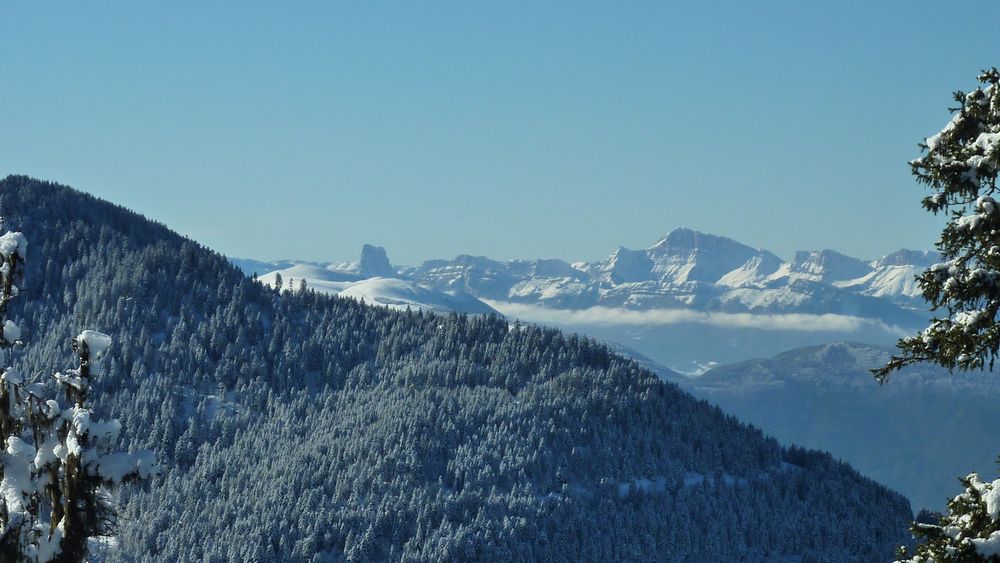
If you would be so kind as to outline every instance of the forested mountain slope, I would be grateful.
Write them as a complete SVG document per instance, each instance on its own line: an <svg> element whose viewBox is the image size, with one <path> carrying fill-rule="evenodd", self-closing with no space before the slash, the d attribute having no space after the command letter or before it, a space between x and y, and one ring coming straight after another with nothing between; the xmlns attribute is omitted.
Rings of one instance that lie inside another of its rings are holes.
<svg viewBox="0 0 1000 563"><path fill-rule="evenodd" d="M277 293L246 278L222 256L122 208L60 186L19 177L0 180L0 212L29 239L27 287L13 312L29 344L19 358L26 373L70 364L68 337L83 327L97 328L117 338L92 395L97 410L121 418L126 446L156 449L166 474L147 489L123 492L121 530L111 560L214 561L524 560L873 561L890 559L893 546L907 540L908 501L822 453L788 449L590 340L491 317L439 316L381 309L314 293Z"/></svg>

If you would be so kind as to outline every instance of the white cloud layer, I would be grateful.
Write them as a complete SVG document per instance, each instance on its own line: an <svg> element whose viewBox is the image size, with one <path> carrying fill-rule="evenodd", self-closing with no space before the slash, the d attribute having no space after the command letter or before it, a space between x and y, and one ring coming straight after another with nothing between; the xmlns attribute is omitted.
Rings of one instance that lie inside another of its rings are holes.
<svg viewBox="0 0 1000 563"><path fill-rule="evenodd" d="M576 326L587 325L612 326L659 326L681 324L699 324L727 328L738 328L779 331L836 332L855 332L861 330L879 329L888 333L904 336L908 332L897 326L888 325L880 320L846 315L828 314L819 315L794 313L782 314L767 314L704 312L684 309L631 310L622 308L596 307L575 310L550 308L533 305L487 300L488 304L509 318L546 324Z"/></svg>

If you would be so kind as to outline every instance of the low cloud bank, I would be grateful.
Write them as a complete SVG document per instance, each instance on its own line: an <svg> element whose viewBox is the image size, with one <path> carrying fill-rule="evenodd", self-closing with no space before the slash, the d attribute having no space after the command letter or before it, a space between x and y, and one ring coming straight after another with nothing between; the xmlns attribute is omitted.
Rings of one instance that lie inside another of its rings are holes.
<svg viewBox="0 0 1000 563"><path fill-rule="evenodd" d="M699 324L719 327L782 331L833 332L854 332L867 329L878 329L900 337L909 333L903 329L876 319L834 314L803 314L799 313L771 314L705 312L683 309L628 310L623 308L595 307L575 310L550 308L534 305L495 301L485 301L491 306L509 318L554 325L647 326L660 326L680 324Z"/></svg>

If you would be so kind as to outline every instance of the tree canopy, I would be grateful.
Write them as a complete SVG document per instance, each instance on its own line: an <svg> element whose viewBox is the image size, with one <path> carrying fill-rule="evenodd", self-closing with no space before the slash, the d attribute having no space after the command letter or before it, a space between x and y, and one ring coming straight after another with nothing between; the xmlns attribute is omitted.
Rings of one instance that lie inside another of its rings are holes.
<svg viewBox="0 0 1000 563"><path fill-rule="evenodd" d="M936 214L943 212L951 214L937 244L943 259L918 277L923 294L937 314L920 334L899 340L901 353L873 373L881 383L893 371L914 362L933 362L953 370L993 369L1000 347L1000 322L997 317L1000 306L1000 203L994 198L1000 157L1000 72L994 67L978 76L981 85L969 93L955 92L955 100L961 105L953 109L953 117L944 128L921 144L923 155L910 163L914 176L933 191L922 200L923 207ZM936 523L916 521L910 530L921 542L912 553L900 548L900 563L1000 561L1000 480L984 483L975 472L961 479L965 490L949 501L947 514L941 516Z"/></svg>
<svg viewBox="0 0 1000 563"><path fill-rule="evenodd" d="M892 358L886 365L873 371L881 383L892 372L908 364L923 361L934 362L950 369L967 370L993 366L1000 349L1000 324L996 318L1000 308L1000 204L994 199L1000 155L1000 72L994 67L978 76L981 85L968 93L956 92L953 96L960 105L952 110L954 115L944 128L921 143L922 156L910 162L913 174L933 192L922 199L922 206L933 213L947 213L951 216L937 244L943 261L926 270L918 279L923 295L936 313L925 330L916 335L901 339L898 344L901 354Z"/></svg>
<svg viewBox="0 0 1000 563"><path fill-rule="evenodd" d="M20 370L7 364L9 350L23 345L21 327L7 317L9 303L18 295L23 284L27 241L22 232L8 232L0 236L0 412L0 443L4 448L0 453L0 563L82 562L90 553L93 540L113 535L117 524L117 513L108 489L123 482L148 477L157 470L154 455L147 450L132 454L110 451L118 439L121 425L117 420L101 421L94 414L87 399L92 377L102 375L104 354L111 345L111 337L97 331L85 330L71 341L79 360L78 367L54 374L51 379L38 381L38 374L29 378ZM52 399L57 385L66 397L64 401Z"/></svg>

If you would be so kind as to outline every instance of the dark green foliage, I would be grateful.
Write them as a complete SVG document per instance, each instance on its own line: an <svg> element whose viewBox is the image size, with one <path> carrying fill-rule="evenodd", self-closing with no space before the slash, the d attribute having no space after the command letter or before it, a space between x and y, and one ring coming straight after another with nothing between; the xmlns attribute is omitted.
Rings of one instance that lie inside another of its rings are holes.
<svg viewBox="0 0 1000 563"><path fill-rule="evenodd" d="M973 369L993 366L1000 349L1000 326L996 321L1000 308L1000 206L994 198L1000 159L1000 71L994 68L978 76L982 86L969 93L955 92L955 100L961 105L954 110L954 117L940 133L929 138L921 146L925 154L911 162L913 174L934 192L922 200L924 208L934 213L950 212L951 216L937 244L944 262L931 267L918 278L924 296L935 311L944 310L948 315L934 318L928 328L918 335L901 339L898 344L902 354L893 358L886 366L873 371L880 383L893 371L907 364L923 361L934 362L950 369Z"/></svg>
<svg viewBox="0 0 1000 563"><path fill-rule="evenodd" d="M1000 481L984 484L976 473L961 479L965 491L949 501L947 514L931 518L931 514L925 514L913 523L911 531L920 542L912 554L905 548L900 549L900 557L910 557L905 563L923 563L927 562L954 563L1000 562L1000 543L1000 527L996 520L1000 495L993 495L993 488L1000 486ZM996 533L997 538L991 538Z"/></svg>
<svg viewBox="0 0 1000 563"><path fill-rule="evenodd" d="M104 423L93 418L87 399L92 378L101 372L103 354L112 341L107 335L89 329L72 339L72 347L79 360L77 368L39 380L37 375L28 380L18 369L10 367L8 350L23 346L18 325L7 317L8 307L23 287L27 241L21 232L8 232L0 236L0 341L0 442L4 450L0 455L0 561L14 563L71 563L84 561L90 552L90 545L96 538L113 535L116 523L116 512L108 488L124 482L148 477L155 472L155 458L150 451L137 454L109 451L116 441L120 425L115 421Z"/></svg>
<svg viewBox="0 0 1000 563"><path fill-rule="evenodd" d="M994 68L977 77L982 85L969 93L955 92L955 99L960 105L945 128L921 145L926 154L911 162L914 175L935 192L923 199L923 207L934 213L951 211L951 217L937 245L945 261L931 267L918 278L924 296L935 310L945 309L948 316L932 318L930 326L917 336L901 339L898 345L903 354L894 357L883 367L872 371L881 383L894 370L915 362L933 362L951 369L967 370L988 367L992 370L1000 348L1000 323L997 318L1000 307L1000 205L994 197L1000 160L1000 71ZM984 484L974 472L962 480L965 491L951 500L938 525L917 521L911 529L920 542L911 563L946 562L1000 561L1000 480ZM901 549L901 557L908 557L907 550Z"/></svg>
<svg viewBox="0 0 1000 563"><path fill-rule="evenodd" d="M130 213L67 189L17 176L0 182L0 210L17 209L35 250L49 261L28 271L31 310L18 311L28 339L43 339L25 355L25 371L53 362L44 339L90 324L121 336L94 388L127 429L132 448L150 447L166 458L167 474L150 490L124 493L118 546L110 560L148 561L601 560L775 561L793 556L822 561L884 561L904 538L909 503L823 453L787 449L588 339L492 317L437 316L414 312L393 312L311 292L275 292L243 276L221 256Z"/></svg>

